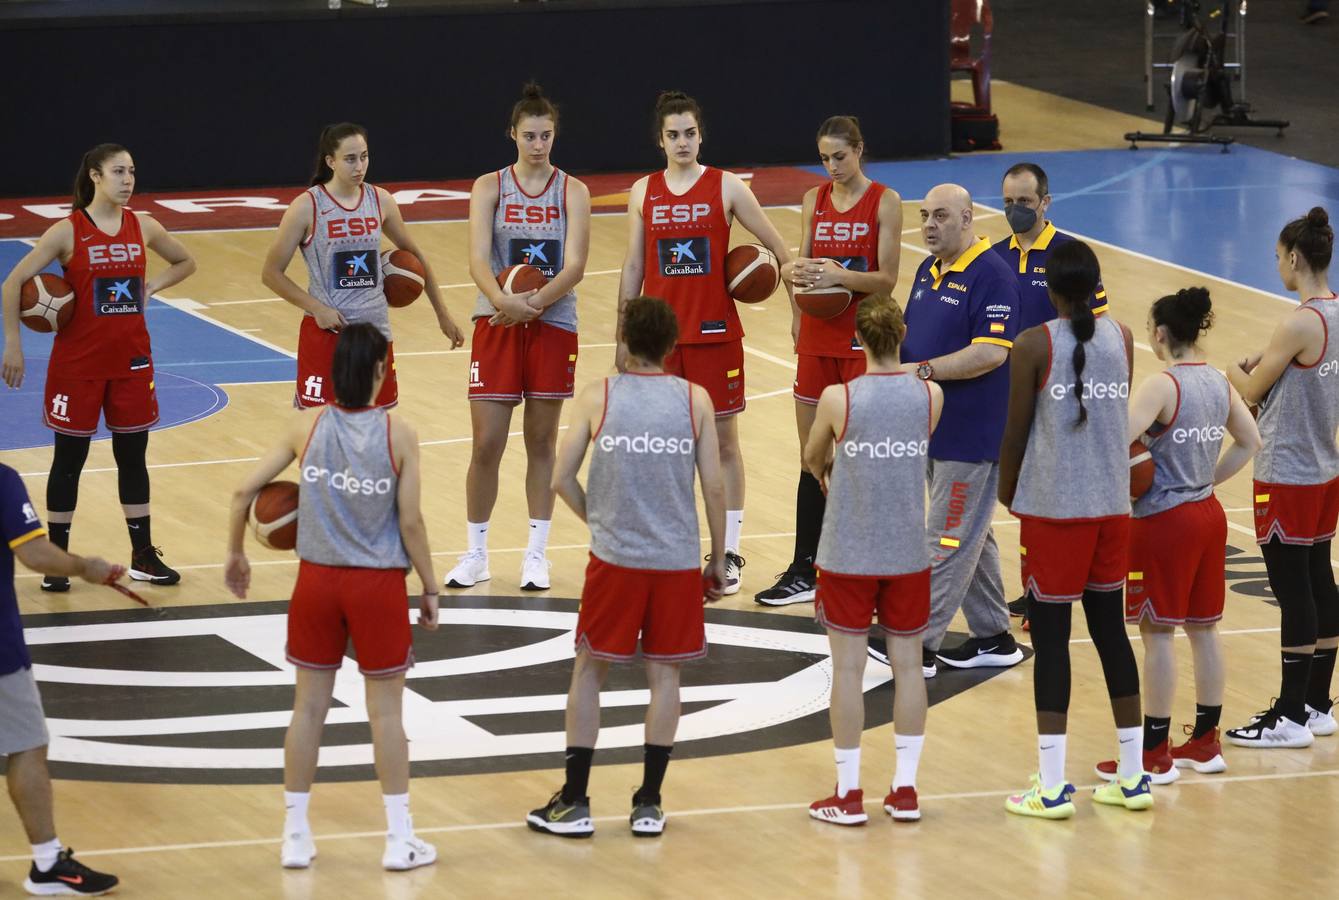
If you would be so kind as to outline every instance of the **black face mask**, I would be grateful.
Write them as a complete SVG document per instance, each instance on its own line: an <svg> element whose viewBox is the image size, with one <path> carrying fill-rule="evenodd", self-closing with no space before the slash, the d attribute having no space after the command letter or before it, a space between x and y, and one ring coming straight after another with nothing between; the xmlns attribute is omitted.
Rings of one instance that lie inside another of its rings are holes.
<svg viewBox="0 0 1339 900"><path fill-rule="evenodd" d="M1015 203L1006 205L1004 212L1005 218L1014 234L1024 234L1034 227L1038 218L1038 211Z"/></svg>

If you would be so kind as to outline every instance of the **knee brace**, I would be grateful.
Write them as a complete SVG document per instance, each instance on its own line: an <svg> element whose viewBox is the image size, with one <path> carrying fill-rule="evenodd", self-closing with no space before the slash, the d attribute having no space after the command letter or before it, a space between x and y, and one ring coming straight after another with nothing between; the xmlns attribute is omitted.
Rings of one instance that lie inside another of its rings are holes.
<svg viewBox="0 0 1339 900"><path fill-rule="evenodd" d="M1271 588L1280 607L1281 619L1281 647L1303 647L1314 643L1317 637L1318 619L1318 605L1312 594L1310 555L1314 548L1285 544L1275 539L1261 547Z"/></svg>
<svg viewBox="0 0 1339 900"><path fill-rule="evenodd" d="M71 512L76 508L80 475L87 458L91 439L87 437L72 436L56 432L55 437L53 458L46 491L46 505L49 512Z"/></svg>
<svg viewBox="0 0 1339 900"><path fill-rule="evenodd" d="M1085 591L1083 602L1089 632L1100 659L1109 696L1115 698L1134 696L1139 694L1139 680L1137 664L1124 625L1123 615L1124 605L1121 591Z"/></svg>
<svg viewBox="0 0 1339 900"><path fill-rule="evenodd" d="M1339 591L1336 587L1331 559L1331 541L1326 541L1313 546L1309 555L1309 569L1311 588L1317 614L1317 639L1339 637Z"/></svg>
<svg viewBox="0 0 1339 900"><path fill-rule="evenodd" d="M1028 615L1033 646L1035 651L1034 666L1034 702L1038 712L1066 713L1069 705L1071 682L1071 669L1068 646L1070 637L1072 613L1069 604L1039 603L1029 594Z"/></svg>
<svg viewBox="0 0 1339 900"><path fill-rule="evenodd" d="M149 503L149 478L146 461L148 431L132 433L115 433L112 437L113 453L117 464L119 497L122 505L140 505Z"/></svg>

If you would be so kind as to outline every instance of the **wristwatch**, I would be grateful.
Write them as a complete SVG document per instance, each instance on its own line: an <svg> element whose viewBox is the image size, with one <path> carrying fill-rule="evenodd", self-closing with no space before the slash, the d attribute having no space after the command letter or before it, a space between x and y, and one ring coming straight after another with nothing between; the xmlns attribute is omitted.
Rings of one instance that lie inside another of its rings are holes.
<svg viewBox="0 0 1339 900"><path fill-rule="evenodd" d="M922 361L917 366L915 372L916 376L922 380L927 381L933 379L935 373L932 364L928 361Z"/></svg>

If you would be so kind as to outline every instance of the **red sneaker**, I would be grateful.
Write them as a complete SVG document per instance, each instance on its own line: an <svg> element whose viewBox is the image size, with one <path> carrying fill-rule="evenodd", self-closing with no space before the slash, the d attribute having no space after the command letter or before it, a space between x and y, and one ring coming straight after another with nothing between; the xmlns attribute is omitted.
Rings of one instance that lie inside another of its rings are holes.
<svg viewBox="0 0 1339 900"><path fill-rule="evenodd" d="M1143 769L1150 777L1152 783L1158 785L1168 784L1178 779L1180 774L1169 751L1169 743L1165 740L1154 748L1143 751ZM1107 781L1116 781L1118 765L1116 760L1108 760L1096 764L1095 772L1101 778Z"/></svg>
<svg viewBox="0 0 1339 900"><path fill-rule="evenodd" d="M884 802L884 810L896 821L918 821L921 817L918 804L917 792L914 787L908 786L902 786L886 796Z"/></svg>
<svg viewBox="0 0 1339 900"><path fill-rule="evenodd" d="M836 794L834 789L834 796L812 803L809 809L811 817L817 820L834 824L851 826L865 824L868 818L863 805L863 790L854 788L843 797Z"/></svg>
<svg viewBox="0 0 1339 900"><path fill-rule="evenodd" d="M1216 728L1197 739L1193 738L1181 745L1171 748L1170 755L1176 766L1193 768L1197 772L1203 774L1212 774L1224 772L1228 768L1222 755L1218 729Z"/></svg>

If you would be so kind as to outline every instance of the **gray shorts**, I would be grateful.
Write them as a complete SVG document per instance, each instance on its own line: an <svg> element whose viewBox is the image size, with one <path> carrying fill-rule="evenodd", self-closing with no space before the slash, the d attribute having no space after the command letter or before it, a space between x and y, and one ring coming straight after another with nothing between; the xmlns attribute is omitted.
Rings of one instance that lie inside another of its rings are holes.
<svg viewBox="0 0 1339 900"><path fill-rule="evenodd" d="M25 668L0 677L0 755L10 755L42 747L50 743L40 696L31 668Z"/></svg>

